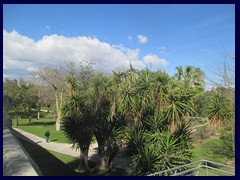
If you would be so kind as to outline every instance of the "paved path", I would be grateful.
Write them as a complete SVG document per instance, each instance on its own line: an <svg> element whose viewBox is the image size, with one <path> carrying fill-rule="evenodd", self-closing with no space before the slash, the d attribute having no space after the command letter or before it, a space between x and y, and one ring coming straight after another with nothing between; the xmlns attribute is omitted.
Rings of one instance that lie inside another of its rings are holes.
<svg viewBox="0 0 240 180"><path fill-rule="evenodd" d="M80 151L78 150L77 152L76 150L71 148L71 144L59 143L51 142L51 140L47 143L44 138L39 137L24 131L17 128L13 128L12 133L13 131L13 134L20 138L22 138L30 142L35 143L46 149L47 149L71 156L78 157L80 156ZM125 160L119 152L114 159L113 162L113 166L126 169L128 168L128 162L126 158ZM97 142L92 142L94 143L91 143L89 151L89 160L94 161L96 162L98 158L97 156L98 150L98 146Z"/></svg>

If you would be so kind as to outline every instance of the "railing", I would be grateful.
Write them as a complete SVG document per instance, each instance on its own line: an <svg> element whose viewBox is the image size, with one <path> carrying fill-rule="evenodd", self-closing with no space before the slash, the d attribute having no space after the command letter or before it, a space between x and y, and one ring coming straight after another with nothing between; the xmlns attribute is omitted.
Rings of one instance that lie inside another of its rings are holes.
<svg viewBox="0 0 240 180"><path fill-rule="evenodd" d="M235 176L235 166L230 166L223 164L218 163L206 160L200 160L198 161L183 165L173 168L158 172L147 175L148 176Z"/></svg>

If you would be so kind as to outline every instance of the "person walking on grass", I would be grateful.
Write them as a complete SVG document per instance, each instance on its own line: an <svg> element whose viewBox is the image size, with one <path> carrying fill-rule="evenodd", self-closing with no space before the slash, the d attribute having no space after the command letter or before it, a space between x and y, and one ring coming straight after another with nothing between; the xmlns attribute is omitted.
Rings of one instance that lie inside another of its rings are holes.
<svg viewBox="0 0 240 180"><path fill-rule="evenodd" d="M50 131L48 129L45 133L46 141L47 143L49 141Z"/></svg>

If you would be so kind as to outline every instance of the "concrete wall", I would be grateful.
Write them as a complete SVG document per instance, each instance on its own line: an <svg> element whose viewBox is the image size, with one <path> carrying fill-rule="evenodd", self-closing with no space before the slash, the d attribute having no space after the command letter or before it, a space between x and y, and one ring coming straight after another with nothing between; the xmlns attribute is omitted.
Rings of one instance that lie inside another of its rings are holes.
<svg viewBox="0 0 240 180"><path fill-rule="evenodd" d="M34 163L32 160L22 147L19 142L13 135L9 129L5 128L4 130L3 128L3 176L36 176L41 175L41 173L38 168ZM35 166L35 169L32 167Z"/></svg>

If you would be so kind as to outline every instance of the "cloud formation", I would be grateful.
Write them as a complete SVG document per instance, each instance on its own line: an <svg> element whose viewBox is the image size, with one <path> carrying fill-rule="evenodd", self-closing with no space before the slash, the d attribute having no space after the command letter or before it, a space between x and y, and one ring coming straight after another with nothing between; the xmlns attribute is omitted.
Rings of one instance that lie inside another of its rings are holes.
<svg viewBox="0 0 240 180"><path fill-rule="evenodd" d="M147 43L148 40L146 36L141 35L137 35L137 37L140 43L144 44Z"/></svg>
<svg viewBox="0 0 240 180"><path fill-rule="evenodd" d="M144 56L143 61L148 64L152 67L156 68L157 67L161 66L166 67L169 63L164 59L160 59L157 55L151 54L147 54L149 55Z"/></svg>
<svg viewBox="0 0 240 180"><path fill-rule="evenodd" d="M75 62L84 61L91 61L95 63L95 69L109 74L114 70L123 70L129 68L130 62L133 66L133 67L138 69L145 68L148 63L156 64L157 62L161 64L168 64L165 61L152 54L145 56L143 60L139 59L140 49L129 49L120 45L111 45L105 42L100 42L97 38L82 36L70 38L54 34L55 35L45 36L37 42L28 37L20 35L17 31L8 32L3 29L3 65L4 77L16 77L28 75L30 71L37 70L38 67L55 66L66 60L70 60Z"/></svg>

